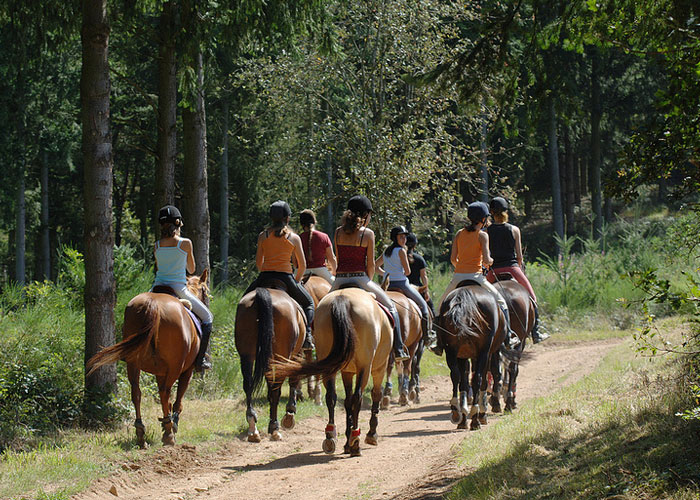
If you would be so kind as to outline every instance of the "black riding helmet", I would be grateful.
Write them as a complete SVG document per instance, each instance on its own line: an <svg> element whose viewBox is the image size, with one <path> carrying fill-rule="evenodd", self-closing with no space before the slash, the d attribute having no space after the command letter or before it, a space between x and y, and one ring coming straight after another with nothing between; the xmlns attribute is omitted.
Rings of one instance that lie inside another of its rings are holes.
<svg viewBox="0 0 700 500"><path fill-rule="evenodd" d="M369 199L365 196L361 195L355 195L348 200L347 209L357 214L362 215L373 212L373 208L371 203Z"/></svg>
<svg viewBox="0 0 700 500"><path fill-rule="evenodd" d="M291 210L287 202L280 200L278 200L270 205L269 214L274 221L278 221L291 216Z"/></svg>
<svg viewBox="0 0 700 500"><path fill-rule="evenodd" d="M413 233L408 233L407 236L406 243L407 247L412 248L416 246L417 244L417 236Z"/></svg>
<svg viewBox="0 0 700 500"><path fill-rule="evenodd" d="M473 202L468 205L468 213L467 213L469 220L473 223L477 223L488 217L489 213L489 207L483 202Z"/></svg>
<svg viewBox="0 0 700 500"><path fill-rule="evenodd" d="M500 197L496 197L491 200L489 205L491 213L495 214L499 214L507 211L509 207L508 202L504 198Z"/></svg>
<svg viewBox="0 0 700 500"><path fill-rule="evenodd" d="M397 243L397 239L399 234L404 234L408 235L409 233L405 227L405 226L401 225L399 226L393 227L390 232L390 239L395 243Z"/></svg>
<svg viewBox="0 0 700 500"><path fill-rule="evenodd" d="M170 205L166 205L159 210L158 218L159 224L171 223L175 224L177 220L182 220L182 216L179 210L174 206Z"/></svg>

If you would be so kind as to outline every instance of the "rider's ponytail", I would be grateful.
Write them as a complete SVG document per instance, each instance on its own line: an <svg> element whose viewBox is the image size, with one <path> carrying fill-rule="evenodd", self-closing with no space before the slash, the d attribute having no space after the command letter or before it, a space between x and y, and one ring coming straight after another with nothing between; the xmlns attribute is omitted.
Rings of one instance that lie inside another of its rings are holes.
<svg viewBox="0 0 700 500"><path fill-rule="evenodd" d="M360 215L353 211L348 209L343 214L341 221L343 231L347 234L351 234L358 230L361 225L362 225L363 219Z"/></svg>
<svg viewBox="0 0 700 500"><path fill-rule="evenodd" d="M171 237L174 236L177 231L181 228L182 224L181 218L174 221L170 222L172 221L165 222L161 224L161 238Z"/></svg>

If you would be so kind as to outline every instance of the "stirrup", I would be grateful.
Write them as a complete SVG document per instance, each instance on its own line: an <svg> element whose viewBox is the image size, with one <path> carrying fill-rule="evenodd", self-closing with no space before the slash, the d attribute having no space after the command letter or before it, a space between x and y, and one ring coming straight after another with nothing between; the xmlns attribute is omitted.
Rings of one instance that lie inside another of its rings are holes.
<svg viewBox="0 0 700 500"><path fill-rule="evenodd" d="M197 360L195 363L195 372L202 374L207 370L209 370L213 368L210 357L206 352L201 361L201 362Z"/></svg>

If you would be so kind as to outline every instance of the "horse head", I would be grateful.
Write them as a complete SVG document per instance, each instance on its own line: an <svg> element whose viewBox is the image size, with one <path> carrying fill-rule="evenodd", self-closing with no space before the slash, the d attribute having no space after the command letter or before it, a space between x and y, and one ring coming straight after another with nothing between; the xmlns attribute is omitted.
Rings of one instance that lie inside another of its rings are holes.
<svg viewBox="0 0 700 500"><path fill-rule="evenodd" d="M205 268L201 275L191 275L187 277L187 286L190 291L203 302L206 304L208 303L209 293L208 278L209 270Z"/></svg>

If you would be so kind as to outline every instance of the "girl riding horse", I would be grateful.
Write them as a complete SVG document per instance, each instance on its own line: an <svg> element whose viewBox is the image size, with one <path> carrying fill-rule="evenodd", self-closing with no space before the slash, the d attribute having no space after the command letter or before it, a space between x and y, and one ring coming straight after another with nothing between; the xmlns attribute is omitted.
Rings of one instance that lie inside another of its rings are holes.
<svg viewBox="0 0 700 500"><path fill-rule="evenodd" d="M304 276L314 275L322 277L332 285L335 278L335 274L337 263L330 238L323 232L315 230L316 220L315 213L309 209L301 211L299 218L304 231L299 235L301 239L303 248L307 263L307 268ZM326 266L326 263L330 265L330 272Z"/></svg>

